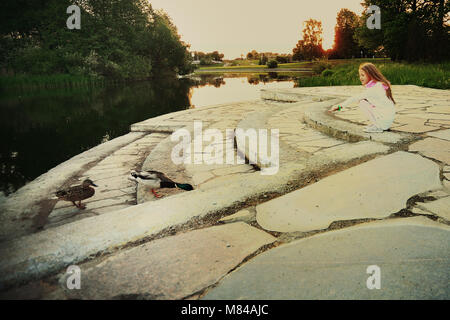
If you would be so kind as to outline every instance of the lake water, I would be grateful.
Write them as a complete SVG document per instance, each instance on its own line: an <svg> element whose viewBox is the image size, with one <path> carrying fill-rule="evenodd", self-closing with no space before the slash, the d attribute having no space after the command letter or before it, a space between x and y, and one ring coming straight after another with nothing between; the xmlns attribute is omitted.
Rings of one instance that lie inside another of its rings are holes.
<svg viewBox="0 0 450 320"><path fill-rule="evenodd" d="M199 107L230 102L258 99L260 88L294 88L294 79L274 74L268 75L242 75L213 76L209 75L190 79L169 79L150 82L141 82L103 87L87 87L72 89L65 89L1 92L0 105L0 137L2 142L0 152L0 191L8 195L50 169L76 155L101 143L128 133L131 124L164 114L189 108L191 106Z"/></svg>

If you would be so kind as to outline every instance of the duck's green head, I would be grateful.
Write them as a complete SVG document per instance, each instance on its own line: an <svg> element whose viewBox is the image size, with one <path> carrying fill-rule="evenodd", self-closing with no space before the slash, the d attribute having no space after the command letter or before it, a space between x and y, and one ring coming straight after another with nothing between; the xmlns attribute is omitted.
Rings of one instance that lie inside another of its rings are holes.
<svg viewBox="0 0 450 320"><path fill-rule="evenodd" d="M87 187L91 186L98 187L92 180L88 179L87 179L83 181L82 186L86 188Z"/></svg>

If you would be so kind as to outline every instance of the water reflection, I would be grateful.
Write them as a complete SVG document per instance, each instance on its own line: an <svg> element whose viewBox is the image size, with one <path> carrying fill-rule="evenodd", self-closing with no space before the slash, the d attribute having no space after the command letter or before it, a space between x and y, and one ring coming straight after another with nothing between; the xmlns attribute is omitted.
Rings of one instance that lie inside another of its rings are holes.
<svg viewBox="0 0 450 320"><path fill-rule="evenodd" d="M68 159L86 150L115 137L128 133L130 124L163 114L184 109L189 106L188 92L191 86L185 81L166 81L162 80L154 83L145 82L101 88L87 87L74 89L46 90L31 92L2 93L0 104L0 137L2 141L0 152L0 190L7 194L13 192L36 177Z"/></svg>
<svg viewBox="0 0 450 320"><path fill-rule="evenodd" d="M271 73L257 74L230 73L217 75L208 74L198 75L189 78L192 82L192 86L190 92L190 96L191 106L198 107L242 101L259 99L261 89L278 88L294 88L296 77L291 75L284 75L280 73L272 72Z"/></svg>

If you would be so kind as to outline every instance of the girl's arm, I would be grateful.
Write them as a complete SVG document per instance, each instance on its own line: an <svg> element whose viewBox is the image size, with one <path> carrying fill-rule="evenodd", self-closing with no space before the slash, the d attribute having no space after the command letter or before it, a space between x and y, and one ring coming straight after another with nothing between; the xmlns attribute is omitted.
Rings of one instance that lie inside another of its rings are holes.
<svg viewBox="0 0 450 320"><path fill-rule="evenodd" d="M341 110L345 107L346 107L350 105L355 102L359 101L366 98L367 92L367 90L363 90L365 91L360 94L356 95L349 98L340 104L336 106L334 106L328 111L332 112L336 111ZM342 107L342 108L339 108L339 106Z"/></svg>
<svg viewBox="0 0 450 320"><path fill-rule="evenodd" d="M367 99L368 95L368 90L363 90L365 91L360 94L356 95L349 98L340 104L343 108L348 106L356 102L359 102L360 100Z"/></svg>
<svg viewBox="0 0 450 320"><path fill-rule="evenodd" d="M379 81L375 86L369 89L367 88L361 93L357 95L351 97L346 100L342 103L339 105L343 107L341 108L347 107L352 104L361 100L365 99L369 101L374 101L380 96L385 95L385 91L382 86L382 85Z"/></svg>

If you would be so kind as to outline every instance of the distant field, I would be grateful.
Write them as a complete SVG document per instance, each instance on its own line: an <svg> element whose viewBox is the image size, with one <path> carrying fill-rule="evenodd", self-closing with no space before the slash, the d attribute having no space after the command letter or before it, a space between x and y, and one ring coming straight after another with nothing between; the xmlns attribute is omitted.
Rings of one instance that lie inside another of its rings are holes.
<svg viewBox="0 0 450 320"><path fill-rule="evenodd" d="M195 70L197 71L213 69L250 69L248 68L255 69L263 69L268 67L265 65L247 65L233 66L229 66L218 65L214 66L211 66L201 67L198 69Z"/></svg>
<svg viewBox="0 0 450 320"><path fill-rule="evenodd" d="M305 61L290 63L278 64L278 68L283 69L294 69L299 68L303 69L307 68L311 68L315 65L321 62L327 62L333 65L343 64L351 62L361 63L367 61L376 63L384 61L388 63L389 59L376 58L374 59L341 59L331 60L309 61ZM195 70L195 72L201 72L204 70L208 70L215 69L213 70L230 69L236 70L243 69L270 69L265 65L258 65L258 60L237 60L233 63L238 63L238 66L223 66L223 64L219 64L211 66L207 66L201 67Z"/></svg>

